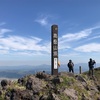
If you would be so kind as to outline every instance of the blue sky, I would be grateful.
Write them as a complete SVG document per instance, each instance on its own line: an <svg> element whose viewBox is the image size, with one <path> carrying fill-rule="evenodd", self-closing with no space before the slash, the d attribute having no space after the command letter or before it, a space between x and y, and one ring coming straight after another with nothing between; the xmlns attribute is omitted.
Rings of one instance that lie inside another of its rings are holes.
<svg viewBox="0 0 100 100"><path fill-rule="evenodd" d="M6 65L10 66L19 65L33 65L50 64L51 62L51 25L56 24L58 25L59 29L58 28L59 40L59 59L62 65L67 63L69 59L72 59L74 63L87 63L90 57L91 58L95 59L99 64L100 62L100 0L0 0L0 66L4 66Z"/></svg>

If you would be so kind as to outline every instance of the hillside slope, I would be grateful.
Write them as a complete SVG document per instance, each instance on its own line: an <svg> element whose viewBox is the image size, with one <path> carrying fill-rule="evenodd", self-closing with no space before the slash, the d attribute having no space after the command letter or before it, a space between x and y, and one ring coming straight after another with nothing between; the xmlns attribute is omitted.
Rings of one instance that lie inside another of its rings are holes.
<svg viewBox="0 0 100 100"><path fill-rule="evenodd" d="M95 73L94 77L90 76L88 76L88 72L86 72L80 75L75 75L71 73L61 72L58 76L54 76L47 74L43 72L39 72L35 75L31 75L25 76L24 77L17 80L18 81L3 80L1 81L0 94L0 100L100 100L100 67L94 70Z"/></svg>

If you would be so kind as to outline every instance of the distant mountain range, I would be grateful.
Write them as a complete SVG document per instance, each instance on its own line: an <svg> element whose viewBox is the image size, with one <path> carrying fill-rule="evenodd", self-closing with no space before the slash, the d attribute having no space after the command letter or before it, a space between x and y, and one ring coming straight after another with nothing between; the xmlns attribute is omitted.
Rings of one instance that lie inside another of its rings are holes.
<svg viewBox="0 0 100 100"><path fill-rule="evenodd" d="M47 73L51 73L51 65L46 65L32 66L22 65L24 66L1 66L0 69L0 78L3 78L1 77L6 78L19 78L26 75L31 74L35 74L37 72L41 71L45 71ZM82 68L82 72L89 70L88 69L88 65L85 63L81 63L79 64L75 64L74 68L74 72L77 73L79 73L79 66L83 67ZM67 64L62 64L58 69L59 72L65 72L63 71L68 72L68 69ZM96 68L98 66L99 68L100 64L100 63L95 66Z"/></svg>

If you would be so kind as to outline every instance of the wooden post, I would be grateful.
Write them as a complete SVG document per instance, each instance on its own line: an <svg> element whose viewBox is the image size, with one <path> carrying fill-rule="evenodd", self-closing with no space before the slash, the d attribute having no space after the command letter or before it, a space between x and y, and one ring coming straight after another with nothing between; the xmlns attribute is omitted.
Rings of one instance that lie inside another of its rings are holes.
<svg viewBox="0 0 100 100"><path fill-rule="evenodd" d="M81 75L82 71L81 66L79 66L79 72Z"/></svg>

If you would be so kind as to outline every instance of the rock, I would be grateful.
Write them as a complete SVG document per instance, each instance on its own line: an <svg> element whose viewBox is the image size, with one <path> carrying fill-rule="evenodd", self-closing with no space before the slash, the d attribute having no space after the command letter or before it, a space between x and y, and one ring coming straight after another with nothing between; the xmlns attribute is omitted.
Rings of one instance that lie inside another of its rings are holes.
<svg viewBox="0 0 100 100"><path fill-rule="evenodd" d="M66 72L60 72L59 75L62 76L67 76L75 78L75 77L74 73Z"/></svg>
<svg viewBox="0 0 100 100"><path fill-rule="evenodd" d="M61 93L59 92L61 92L59 88L58 90L54 84L52 84L48 83L46 86L48 89L53 90L54 93L59 94Z"/></svg>
<svg viewBox="0 0 100 100"><path fill-rule="evenodd" d="M57 84L59 84L63 82L63 79L58 76L56 77L51 81L56 85Z"/></svg>
<svg viewBox="0 0 100 100"><path fill-rule="evenodd" d="M95 100L94 97L97 93L99 93L97 89L95 90L96 89L91 89L91 86L90 89L89 94L92 99L93 100Z"/></svg>
<svg viewBox="0 0 100 100"><path fill-rule="evenodd" d="M32 80L30 79L28 79L26 85L26 89L32 90Z"/></svg>
<svg viewBox="0 0 100 100"><path fill-rule="evenodd" d="M0 97L2 95L2 91L0 89Z"/></svg>
<svg viewBox="0 0 100 100"><path fill-rule="evenodd" d="M97 100L100 100L100 97L98 97Z"/></svg>
<svg viewBox="0 0 100 100"><path fill-rule="evenodd" d="M84 86L85 89L89 91L90 89L86 82L81 82L82 86Z"/></svg>
<svg viewBox="0 0 100 100"><path fill-rule="evenodd" d="M40 90L42 90L45 86L46 88L46 84L44 84L42 80L39 79L34 76L30 77L29 78L27 81L26 85L26 89L31 90L35 91L34 92L34 94L39 94Z"/></svg>
<svg viewBox="0 0 100 100"><path fill-rule="evenodd" d="M30 100L39 100L39 96L35 95L31 97L33 98L31 99L27 99ZM23 98L23 100L24 100L24 99Z"/></svg>
<svg viewBox="0 0 100 100"><path fill-rule="evenodd" d="M61 87L58 91L58 94L62 94L66 88L64 86L62 89Z"/></svg>
<svg viewBox="0 0 100 100"><path fill-rule="evenodd" d="M5 98L3 99L7 100L10 100L12 93L9 91L5 93Z"/></svg>
<svg viewBox="0 0 100 100"><path fill-rule="evenodd" d="M60 91L55 85L53 89L52 89L55 94L60 94Z"/></svg>
<svg viewBox="0 0 100 100"><path fill-rule="evenodd" d="M6 95L5 95L5 100L39 100L39 97L35 95L33 95L33 91L30 91L30 90L19 90L18 88L16 91L15 89L12 90L9 92L6 93ZM36 98L36 99L35 98ZM38 98L38 99L37 99Z"/></svg>
<svg viewBox="0 0 100 100"><path fill-rule="evenodd" d="M18 89L12 89L11 92L10 99L13 100L21 100L21 91Z"/></svg>
<svg viewBox="0 0 100 100"><path fill-rule="evenodd" d="M99 92L97 88L95 86L91 86L90 89L91 90L93 90L95 92Z"/></svg>
<svg viewBox="0 0 100 100"><path fill-rule="evenodd" d="M67 76L75 78L75 77L74 73L72 73L68 72L67 75Z"/></svg>
<svg viewBox="0 0 100 100"><path fill-rule="evenodd" d="M33 95L39 95L40 91L38 89L34 89L33 91Z"/></svg>
<svg viewBox="0 0 100 100"><path fill-rule="evenodd" d="M54 88L53 84L48 83L46 86L47 88L52 89Z"/></svg>
<svg viewBox="0 0 100 100"><path fill-rule="evenodd" d="M54 93L52 93L50 97L52 98L49 100L60 100L56 94Z"/></svg>
<svg viewBox="0 0 100 100"><path fill-rule="evenodd" d="M42 95L39 100L48 100L48 96L46 95Z"/></svg>
<svg viewBox="0 0 100 100"><path fill-rule="evenodd" d="M45 73L45 71L41 72L38 72L36 75L37 78L42 79L47 79L48 78L48 74Z"/></svg>
<svg viewBox="0 0 100 100"><path fill-rule="evenodd" d="M25 83L24 78L19 78L18 81L19 84L24 85L25 85Z"/></svg>
<svg viewBox="0 0 100 100"><path fill-rule="evenodd" d="M6 90L2 90L2 87L0 93L1 97L4 95L5 95L3 99L1 100L66 100L64 99L76 100L80 99L81 100L100 100L99 94L100 90L99 79L99 73L97 78L96 73L95 76L98 80L89 80L89 78L85 76L81 75L75 75L72 73L66 73L61 72L61 74L57 76L55 75L46 75L46 73L44 72L40 72L35 75L37 76L33 75L29 75L25 77L18 79L18 83L20 84L16 84L16 82L11 82L9 85L9 81L5 80L2 80L1 82L1 86L4 87L6 87Z"/></svg>
<svg viewBox="0 0 100 100"><path fill-rule="evenodd" d="M88 91L90 90L89 86L87 85L83 87Z"/></svg>
<svg viewBox="0 0 100 100"><path fill-rule="evenodd" d="M90 100L83 94L85 93L82 93L82 97L81 100Z"/></svg>
<svg viewBox="0 0 100 100"><path fill-rule="evenodd" d="M100 93L100 85L97 85L97 89L99 90Z"/></svg>
<svg viewBox="0 0 100 100"><path fill-rule="evenodd" d="M2 88L5 89L6 89L7 85L8 85L8 81L6 80L2 80L1 83Z"/></svg>
<svg viewBox="0 0 100 100"><path fill-rule="evenodd" d="M73 89L67 89L67 87L64 91L64 93L68 96L73 100L78 100L78 98L75 90Z"/></svg>
<svg viewBox="0 0 100 100"><path fill-rule="evenodd" d="M4 100L11 100L10 97L5 97Z"/></svg>
<svg viewBox="0 0 100 100"><path fill-rule="evenodd" d="M29 90L23 90L22 92L21 90L20 96L21 94L21 99L24 100L31 100L32 95L33 97L33 92Z"/></svg>
<svg viewBox="0 0 100 100"><path fill-rule="evenodd" d="M77 77L75 78L81 82L85 82L86 84L86 81L82 76L78 75L74 76Z"/></svg>

